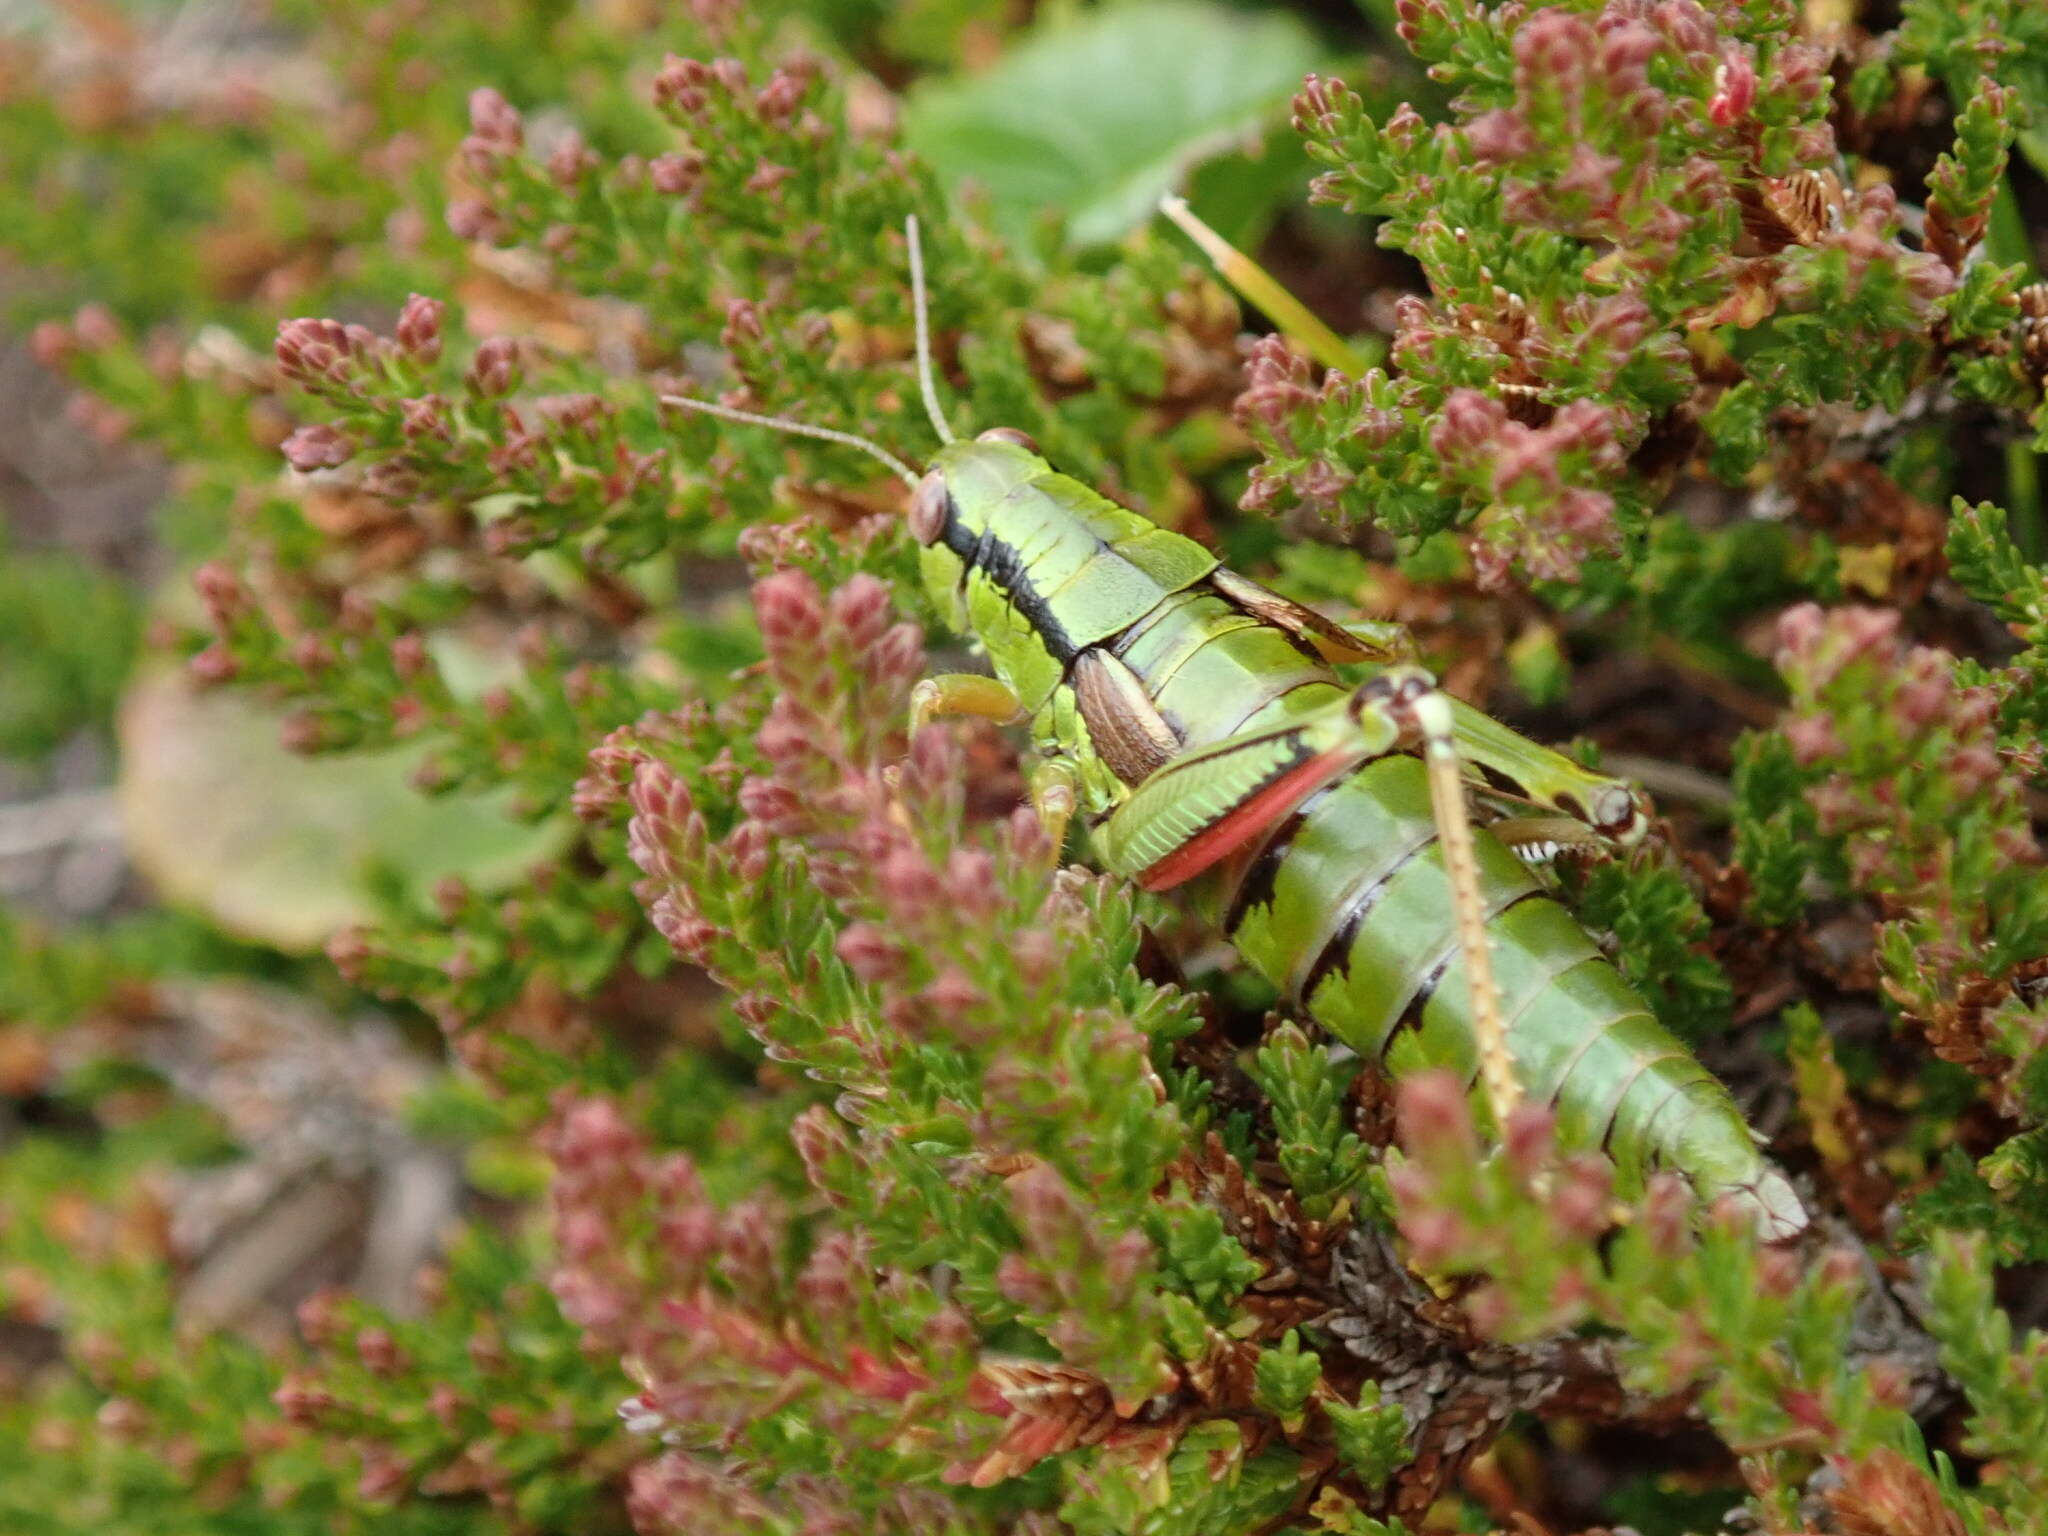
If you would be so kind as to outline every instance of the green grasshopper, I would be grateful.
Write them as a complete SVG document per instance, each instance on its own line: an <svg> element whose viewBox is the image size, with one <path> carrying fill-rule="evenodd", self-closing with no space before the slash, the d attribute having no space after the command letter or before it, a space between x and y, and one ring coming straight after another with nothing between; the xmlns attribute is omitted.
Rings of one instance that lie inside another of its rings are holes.
<svg viewBox="0 0 2048 1536"><path fill-rule="evenodd" d="M941 444L923 475L866 438L675 395L666 404L857 447L877 458L911 488L907 517L929 598L957 632L978 641L994 672L928 678L913 693L913 730L944 714L1027 721L1036 751L1031 797L1057 844L1075 813L1086 819L1100 864L1152 891L1182 890L1286 1000L1360 1055L1402 1070L1447 1065L1479 1089L1478 1106L1499 1126L1523 1096L1554 1108L1562 1141L1607 1152L1628 1195L1655 1166L1675 1170L1704 1198L1737 1201L1770 1240L1795 1235L1808 1219L1787 1179L1768 1162L1728 1092L1662 1025L1530 867L1561 845L1626 848L1643 838L1649 818L1633 789L1533 743L1439 691L1391 624L1344 627L1223 567L1202 545L1155 525L1052 467L1023 433L999 426L961 442L947 424L935 388L916 220L908 228L920 393ZM1368 663L1368 681L1348 687L1336 664Z"/></svg>

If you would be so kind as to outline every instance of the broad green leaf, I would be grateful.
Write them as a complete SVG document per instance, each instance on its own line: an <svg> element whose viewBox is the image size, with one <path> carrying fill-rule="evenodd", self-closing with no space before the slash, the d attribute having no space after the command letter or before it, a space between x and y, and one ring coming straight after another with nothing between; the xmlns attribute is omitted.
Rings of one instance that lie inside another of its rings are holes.
<svg viewBox="0 0 2048 1536"><path fill-rule="evenodd" d="M1308 29L1290 15L1248 14L1198 0L1141 0L1036 29L981 75L928 83L913 93L904 116L906 138L956 190L972 184L987 195L991 220L1012 237L1025 237L1042 210L1057 209L1071 238L1083 244L1113 240L1149 217L1159 197L1199 163L1256 142L1323 54ZM1299 169L1294 156L1273 154L1263 163L1290 176Z"/></svg>
<svg viewBox="0 0 2048 1536"><path fill-rule="evenodd" d="M505 888L563 844L563 824L520 825L489 800L425 797L408 780L421 754L412 748L321 757L294 756L279 744L279 717L241 694L193 692L178 675L155 670L133 684L122 708L119 795L129 856L167 899L201 910L228 932L288 950L313 949L339 929L375 917L367 874L378 867L398 872L421 895L442 877L459 876L481 890Z"/></svg>

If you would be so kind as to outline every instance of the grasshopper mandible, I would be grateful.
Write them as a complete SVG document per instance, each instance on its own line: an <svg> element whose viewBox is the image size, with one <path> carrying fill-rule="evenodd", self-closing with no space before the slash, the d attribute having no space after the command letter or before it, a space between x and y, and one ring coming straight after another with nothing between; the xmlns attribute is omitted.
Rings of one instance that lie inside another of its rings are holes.
<svg viewBox="0 0 2048 1536"><path fill-rule="evenodd" d="M1563 1143L1606 1152L1627 1195L1658 1165L1683 1175L1702 1198L1738 1201L1769 1240L1794 1236L1808 1219L1788 1180L1767 1161L1729 1093L1663 1025L1529 868L1539 851L1561 845L1627 848L1645 835L1648 816L1632 788L1529 741L1438 690L1393 625L1342 626L1225 568L1202 546L1125 509L1047 463L1024 433L1000 426L960 441L947 423L934 383L918 227L907 224L920 393L940 444L922 475L879 445L855 435L676 395L663 402L746 424L847 444L871 454L911 487L907 516L929 598L957 632L978 642L994 673L930 677L913 694L913 730L947 713L1027 721L1036 753L1030 790L1056 846L1078 813L1103 867L1154 891L1182 890L1289 1003L1367 1059L1459 1070L1497 1127L1522 1097L1554 1107ZM1373 675L1355 688L1339 679L1336 663L1368 663Z"/></svg>

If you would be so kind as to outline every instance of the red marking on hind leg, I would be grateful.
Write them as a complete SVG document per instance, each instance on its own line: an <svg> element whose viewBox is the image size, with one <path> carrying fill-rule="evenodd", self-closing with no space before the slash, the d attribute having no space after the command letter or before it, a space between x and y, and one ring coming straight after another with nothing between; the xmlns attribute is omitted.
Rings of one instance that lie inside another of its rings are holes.
<svg viewBox="0 0 2048 1536"><path fill-rule="evenodd" d="M1140 873L1137 882L1149 892L1163 892L1199 875L1284 819L1308 796L1356 761L1356 753L1348 749L1317 754L1288 770L1218 818L1178 848Z"/></svg>

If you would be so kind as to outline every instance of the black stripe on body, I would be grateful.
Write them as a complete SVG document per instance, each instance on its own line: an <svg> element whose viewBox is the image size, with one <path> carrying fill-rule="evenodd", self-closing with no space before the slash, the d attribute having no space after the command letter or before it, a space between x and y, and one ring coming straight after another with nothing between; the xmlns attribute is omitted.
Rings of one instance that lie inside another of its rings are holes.
<svg viewBox="0 0 2048 1536"><path fill-rule="evenodd" d="M949 497L943 540L946 546L960 558L968 571L978 571L1003 591L1013 609L1039 637L1048 652L1064 669L1080 651L1053 613L1050 605L1031 581L1019 552L988 529L976 537L961 522Z"/></svg>
<svg viewBox="0 0 2048 1536"><path fill-rule="evenodd" d="M1645 1147L1651 1149L1652 1156L1658 1156L1656 1149L1682 1145L1685 1129L1711 1102L1711 1098L1694 1092L1702 1079L1693 1079L1664 1101L1644 1124L1643 1141ZM1672 1129L1666 1130L1660 1124L1674 1103L1687 1106ZM1714 1081L1709 1074L1707 1081Z"/></svg>
<svg viewBox="0 0 2048 1536"><path fill-rule="evenodd" d="M1641 1078L1671 1060L1686 1058L1668 1055L1647 1059L1617 1096L1608 1114L1599 1145L1602 1155L1613 1156L1613 1138L1620 1121L1623 1103ZM1645 1130L1653 1127L1657 1118L1672 1101L1683 1097L1691 1083L1698 1079L1686 1079L1670 1083L1666 1093L1643 1123Z"/></svg>
<svg viewBox="0 0 2048 1536"><path fill-rule="evenodd" d="M1506 795L1525 800L1534 799L1526 788L1507 774L1490 765L1479 763L1472 763L1485 783L1490 787Z"/></svg>
<svg viewBox="0 0 2048 1536"><path fill-rule="evenodd" d="M1388 1037L1389 1043L1402 1030L1420 1027L1424 1012L1446 974L1462 955L1462 947L1454 946L1450 953L1426 974L1416 992L1404 1009ZM1503 906L1488 921L1489 927L1525 901L1551 899L1539 888L1520 893Z"/></svg>
<svg viewBox="0 0 2048 1536"><path fill-rule="evenodd" d="M1382 877L1355 893L1348 901L1335 931L1307 972L1296 999L1305 1006L1328 976L1344 966L1360 929L1390 884L1417 858L1436 846L1436 839L1432 836L1411 848Z"/></svg>

